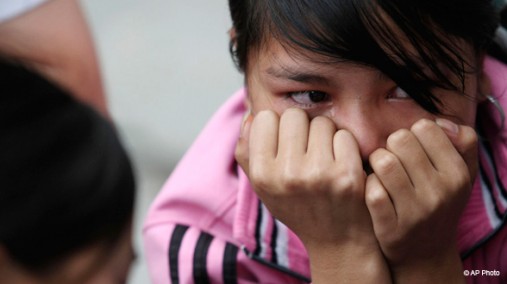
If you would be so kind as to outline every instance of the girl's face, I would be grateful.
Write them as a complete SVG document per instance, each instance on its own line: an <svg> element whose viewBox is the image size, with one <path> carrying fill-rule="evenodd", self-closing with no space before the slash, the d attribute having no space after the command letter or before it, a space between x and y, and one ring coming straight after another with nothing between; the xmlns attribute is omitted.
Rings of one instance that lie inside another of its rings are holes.
<svg viewBox="0 0 507 284"><path fill-rule="evenodd" d="M421 118L433 119L437 117L421 107L390 79L378 70L349 62L324 64L321 56L304 53L288 52L286 48L273 39L269 44L250 55L246 78L248 89L248 104L254 114L262 110L269 109L281 114L288 108L300 108L306 111L309 117L326 116L334 121L338 129L345 129L351 132L358 142L363 161L367 161L368 157L374 150L385 146L388 135L403 127L408 129ZM480 93L487 93L488 84L486 78L480 74L466 74L464 95L453 91L437 89L433 93L442 101L441 116L460 124L474 126L477 105ZM473 59L474 53L470 47L470 52L465 57L473 62L479 61Z"/></svg>

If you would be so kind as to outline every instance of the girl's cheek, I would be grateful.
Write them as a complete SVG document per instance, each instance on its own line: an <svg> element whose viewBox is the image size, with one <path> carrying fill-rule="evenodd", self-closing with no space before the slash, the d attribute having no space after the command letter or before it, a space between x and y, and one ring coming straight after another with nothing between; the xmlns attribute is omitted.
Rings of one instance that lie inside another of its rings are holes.
<svg viewBox="0 0 507 284"><path fill-rule="evenodd" d="M270 110L276 112L280 116L284 111L292 106L285 101L285 99L277 96L269 95L257 95L259 96L253 95L251 103L252 111L254 115L259 112L263 110Z"/></svg>
<svg viewBox="0 0 507 284"><path fill-rule="evenodd" d="M253 114L255 114L263 110L271 110L276 112L280 115L283 111L283 105L278 98L271 95L266 92L254 92L252 89L249 93L249 97L251 109Z"/></svg>

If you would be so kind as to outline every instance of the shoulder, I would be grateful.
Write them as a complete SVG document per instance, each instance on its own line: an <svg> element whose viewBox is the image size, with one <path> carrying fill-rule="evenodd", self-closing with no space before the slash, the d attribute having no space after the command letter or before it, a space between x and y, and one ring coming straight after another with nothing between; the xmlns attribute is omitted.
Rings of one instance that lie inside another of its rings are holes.
<svg viewBox="0 0 507 284"><path fill-rule="evenodd" d="M485 74L488 78L491 86L490 93L479 95L488 96L488 100L481 100L478 106L477 119L479 129L488 140L499 140L493 143L498 143L498 146L505 146L505 138L507 138L507 127L502 127L503 116L505 116L505 110L507 110L507 65L491 57L487 56L484 61L483 70Z"/></svg>
<svg viewBox="0 0 507 284"><path fill-rule="evenodd" d="M502 106L507 106L507 65L489 56L485 58L484 63L483 69L485 73L489 78L491 85L491 95L498 99Z"/></svg>
<svg viewBox="0 0 507 284"><path fill-rule="evenodd" d="M237 244L230 242L210 233L191 226L172 223L154 228L144 235L144 249L151 278L151 282L156 284L161 283L261 283L304 283L292 276L253 259L240 248Z"/></svg>
<svg viewBox="0 0 507 284"><path fill-rule="evenodd" d="M489 238L485 240L483 245L478 248L469 256L463 261L464 269L470 271L480 271L479 275L473 276L474 280L486 281L488 283L505 283L507 280L507 244L507 226L503 225L496 233L491 234ZM486 274L482 273L486 272Z"/></svg>
<svg viewBox="0 0 507 284"><path fill-rule="evenodd" d="M182 223L198 227L206 231L216 227L228 227L232 221L233 212L237 197L238 180L234 155L234 151L239 132L242 117L245 110L244 105L245 95L243 89L231 97L215 114L210 120L181 160L165 184L152 204L145 223L145 228L168 222Z"/></svg>

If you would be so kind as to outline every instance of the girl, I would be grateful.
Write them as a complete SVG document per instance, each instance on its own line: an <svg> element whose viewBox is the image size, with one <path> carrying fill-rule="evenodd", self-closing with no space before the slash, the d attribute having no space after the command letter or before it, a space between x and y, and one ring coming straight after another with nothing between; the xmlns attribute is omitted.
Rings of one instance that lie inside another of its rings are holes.
<svg viewBox="0 0 507 284"><path fill-rule="evenodd" d="M154 283L225 282L299 283L312 281L317 283L462 282L485 282L500 283L506 279L507 231L504 227L507 206L507 193L503 185L506 164L502 106L507 70L504 65L488 56L497 25L494 9L489 1L367 1L338 0L320 1L239 1L229 0L233 23L231 49L237 65L245 74L245 89L239 92L216 114L175 171L153 204L145 226L145 243ZM477 276L466 271L486 271Z"/></svg>

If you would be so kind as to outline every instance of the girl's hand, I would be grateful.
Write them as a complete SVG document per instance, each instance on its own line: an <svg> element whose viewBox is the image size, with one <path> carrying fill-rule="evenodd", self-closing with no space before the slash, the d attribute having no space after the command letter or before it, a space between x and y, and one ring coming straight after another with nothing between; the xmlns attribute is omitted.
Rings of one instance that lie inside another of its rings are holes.
<svg viewBox="0 0 507 284"><path fill-rule="evenodd" d="M456 241L456 233L458 221L468 199L477 170L477 136L472 128L465 126L459 126L445 119L439 119L435 122L424 119L414 124L410 130L400 130L390 135L385 149L379 149L370 155L370 163L374 173L368 177L366 185L366 202L372 218L376 237L393 273L393 278L399 283L414 283L431 279L464 281Z"/></svg>
<svg viewBox="0 0 507 284"><path fill-rule="evenodd" d="M325 117L316 117L310 121L304 111L299 109L289 109L280 116L271 111L260 111L253 120L247 117L236 151L236 159L249 177L254 190L273 215L297 234L307 248L310 258L313 282L324 282L337 283L338 279L344 282L382 282L382 278L390 280L389 275L375 237L369 213L364 200L365 177L357 143L351 134L344 130L337 131L333 122Z"/></svg>

